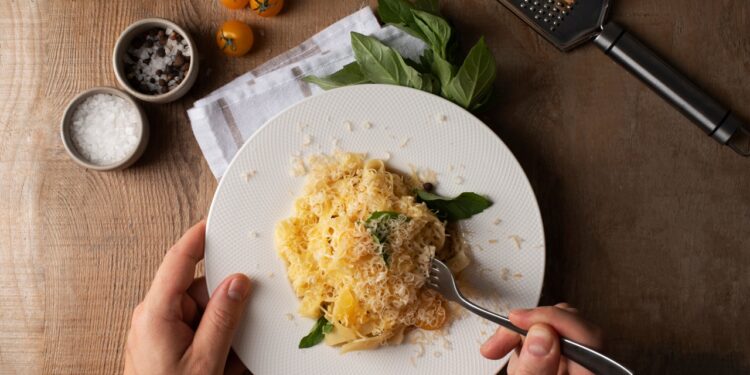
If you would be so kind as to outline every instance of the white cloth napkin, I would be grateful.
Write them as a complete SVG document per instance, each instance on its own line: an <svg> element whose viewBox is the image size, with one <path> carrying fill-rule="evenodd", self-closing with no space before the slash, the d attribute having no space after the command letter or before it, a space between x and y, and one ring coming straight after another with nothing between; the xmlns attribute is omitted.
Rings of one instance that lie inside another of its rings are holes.
<svg viewBox="0 0 750 375"><path fill-rule="evenodd" d="M392 26L381 27L371 9L366 7L340 20L294 48L272 59L258 67L242 75L203 98L194 103L194 107L188 110L188 116L195 136L211 170L217 179L223 175L232 159L244 142L268 120L283 110L305 98L319 93L324 90L301 79L308 75L329 75L354 60L350 42L350 32L354 31L375 37L400 52L402 56L417 60L426 46L424 42Z"/></svg>

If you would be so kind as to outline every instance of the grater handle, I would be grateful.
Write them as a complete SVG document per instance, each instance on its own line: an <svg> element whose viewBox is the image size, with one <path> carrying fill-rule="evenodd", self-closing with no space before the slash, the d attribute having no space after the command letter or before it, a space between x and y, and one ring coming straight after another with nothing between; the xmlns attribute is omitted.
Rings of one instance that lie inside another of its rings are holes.
<svg viewBox="0 0 750 375"><path fill-rule="evenodd" d="M609 56L645 83L691 120L710 136L723 145L728 145L739 154L745 156L750 156L750 147L742 148L738 141L741 137L744 144L749 128L742 121L687 78L672 67L637 39L616 23L611 22L603 26L601 33L594 39L594 43L598 46Z"/></svg>

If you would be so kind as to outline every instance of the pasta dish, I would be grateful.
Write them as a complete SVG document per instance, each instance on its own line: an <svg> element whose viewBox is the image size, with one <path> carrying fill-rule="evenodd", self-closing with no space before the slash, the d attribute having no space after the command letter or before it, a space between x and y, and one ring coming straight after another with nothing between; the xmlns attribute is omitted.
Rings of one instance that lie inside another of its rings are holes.
<svg viewBox="0 0 750 375"><path fill-rule="evenodd" d="M423 185L413 176L407 177L388 171L382 160L366 159L363 154L339 153L331 156L313 156L308 163L309 171L302 195L296 199L292 216L279 222L276 229L277 252L286 264L289 281L300 302L299 314L318 320L312 332L300 342L300 347L307 347L322 341L331 346L339 346L342 352L371 349L384 345L401 343L406 329L416 328L430 330L441 329L448 319L446 303L438 293L425 287L431 258L435 257L448 262L454 272L458 272L469 263L461 245L446 233L446 225L414 192Z"/></svg>

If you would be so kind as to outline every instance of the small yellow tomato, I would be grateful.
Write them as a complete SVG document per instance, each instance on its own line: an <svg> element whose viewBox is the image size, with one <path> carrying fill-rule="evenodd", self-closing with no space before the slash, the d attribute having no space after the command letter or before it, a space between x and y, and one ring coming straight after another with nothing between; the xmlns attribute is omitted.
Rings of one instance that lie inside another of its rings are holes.
<svg viewBox="0 0 750 375"><path fill-rule="evenodd" d="M219 0L219 2L227 8L230 9L241 9L247 6L249 1L250 0Z"/></svg>
<svg viewBox="0 0 750 375"><path fill-rule="evenodd" d="M250 0L251 9L261 16L266 17L272 17L278 14L283 8L284 4L284 0Z"/></svg>
<svg viewBox="0 0 750 375"><path fill-rule="evenodd" d="M252 47L254 42L254 38L252 30L246 23L236 20L232 20L226 22L221 26L216 35L216 42L223 53L229 56L241 56L247 53Z"/></svg>

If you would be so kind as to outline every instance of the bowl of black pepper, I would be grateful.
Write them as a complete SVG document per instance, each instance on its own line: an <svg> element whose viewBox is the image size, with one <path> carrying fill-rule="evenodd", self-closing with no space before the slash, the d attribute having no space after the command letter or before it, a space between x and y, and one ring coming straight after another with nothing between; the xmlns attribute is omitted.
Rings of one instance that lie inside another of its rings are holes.
<svg viewBox="0 0 750 375"><path fill-rule="evenodd" d="M119 84L129 93L140 100L157 103L166 103L176 100L186 94L196 81L198 73L198 56L195 42L185 30L169 20L158 18L148 18L133 23L122 32L115 45L113 56L114 71Z"/></svg>

